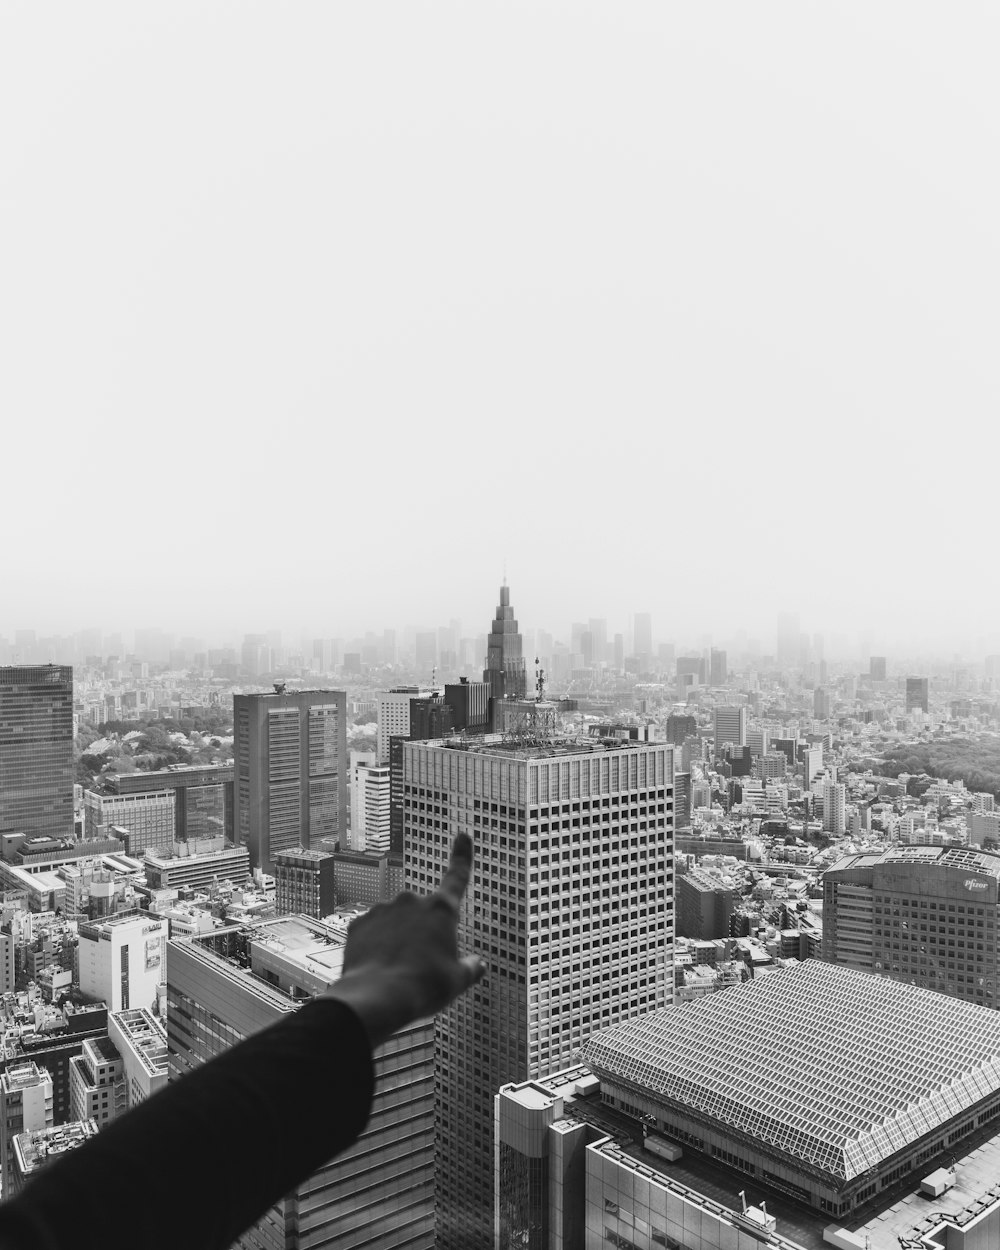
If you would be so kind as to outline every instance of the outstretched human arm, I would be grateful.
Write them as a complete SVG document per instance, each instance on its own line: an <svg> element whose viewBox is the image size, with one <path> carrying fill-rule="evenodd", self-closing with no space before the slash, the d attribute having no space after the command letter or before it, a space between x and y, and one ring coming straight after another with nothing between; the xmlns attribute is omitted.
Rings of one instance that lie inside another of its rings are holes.
<svg viewBox="0 0 1000 1250"><path fill-rule="evenodd" d="M0 1246L14 1250L52 1250L78 1243L83 1228L99 1229L102 1250L136 1246L223 1250L282 1196L357 1138L367 1122L373 1088L372 1051L405 1025L440 1010L478 979L483 968L475 958L458 959L456 917L471 871L471 842L462 834L455 841L451 863L438 891L426 898L403 893L392 903L373 908L349 927L342 978L316 999L175 1083L105 1129L89 1143L45 1170L13 1200L0 1206ZM151 1184L170 1201L164 1210L151 1197ZM299 1097L288 1085L288 1072L294 1072L295 1089L309 1091L308 1099Z"/></svg>

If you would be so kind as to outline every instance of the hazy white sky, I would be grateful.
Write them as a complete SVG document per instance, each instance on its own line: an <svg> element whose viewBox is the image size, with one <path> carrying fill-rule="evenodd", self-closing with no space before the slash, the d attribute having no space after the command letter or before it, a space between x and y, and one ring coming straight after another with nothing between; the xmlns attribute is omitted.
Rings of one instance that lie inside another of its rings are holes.
<svg viewBox="0 0 1000 1250"><path fill-rule="evenodd" d="M521 621L528 627L652 610L659 637L749 630L770 639L778 608L796 606L806 628L965 636L997 629L996 534L1000 222L998 10L989 4L370 3L37 4L0 3L0 520L3 536L0 632L160 624L187 632L297 626L332 634L408 621L486 627L505 559Z"/></svg>

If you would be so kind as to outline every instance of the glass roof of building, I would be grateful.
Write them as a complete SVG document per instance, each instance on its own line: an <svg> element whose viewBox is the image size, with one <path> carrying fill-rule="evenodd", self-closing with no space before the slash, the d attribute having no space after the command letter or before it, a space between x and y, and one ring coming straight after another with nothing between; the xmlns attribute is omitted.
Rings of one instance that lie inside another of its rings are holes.
<svg viewBox="0 0 1000 1250"><path fill-rule="evenodd" d="M796 967L691 1003L646 1014L594 1035L583 1046L581 1058L599 1077L622 1081L749 1136L844 1184L1000 1090L1000 1012L930 991L811 959Z"/></svg>

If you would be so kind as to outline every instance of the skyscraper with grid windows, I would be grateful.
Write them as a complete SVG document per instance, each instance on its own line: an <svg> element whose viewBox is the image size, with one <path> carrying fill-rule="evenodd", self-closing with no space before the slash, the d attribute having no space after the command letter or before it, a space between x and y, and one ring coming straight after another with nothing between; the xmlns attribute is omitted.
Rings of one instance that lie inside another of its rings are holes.
<svg viewBox="0 0 1000 1250"><path fill-rule="evenodd" d="M70 837L74 834L73 669L64 665L21 665L0 667L0 833Z"/></svg>
<svg viewBox="0 0 1000 1250"><path fill-rule="evenodd" d="M234 696L234 755L235 759L234 818L236 842L248 846L251 865L272 872L274 854L299 846L318 848L319 839L345 837L347 804L346 692L334 690L288 690L279 682L273 692Z"/></svg>
<svg viewBox="0 0 1000 1250"><path fill-rule="evenodd" d="M566 1065L589 1033L672 1002L673 886L673 749L667 745L616 739L499 740L471 738L403 744L404 868L406 887L419 894L433 890L442 876L454 836L463 831L473 839L475 864L459 922L460 952L479 954L487 965L486 978L437 1018L435 1043L437 1245L443 1249L493 1244L493 1099L501 1084L538 1077Z"/></svg>

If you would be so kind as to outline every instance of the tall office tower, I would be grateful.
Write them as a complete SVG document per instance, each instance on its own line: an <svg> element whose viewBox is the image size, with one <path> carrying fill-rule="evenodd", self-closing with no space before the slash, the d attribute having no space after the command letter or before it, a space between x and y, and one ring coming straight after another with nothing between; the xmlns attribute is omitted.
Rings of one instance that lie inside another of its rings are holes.
<svg viewBox="0 0 1000 1250"><path fill-rule="evenodd" d="M587 629L581 636L581 645L582 665L585 669L593 667L595 661L594 642L592 633Z"/></svg>
<svg viewBox="0 0 1000 1250"><path fill-rule="evenodd" d="M846 831L846 786L833 780L829 780L823 786L823 826L824 832L842 836Z"/></svg>
<svg viewBox="0 0 1000 1250"><path fill-rule="evenodd" d="M720 755L723 744L729 743L738 746L745 746L747 742L747 707L737 706L715 707L714 712L715 753Z"/></svg>
<svg viewBox="0 0 1000 1250"><path fill-rule="evenodd" d="M650 613L635 613L633 620L633 653L637 656L647 656L652 657L653 652L652 629L652 619Z"/></svg>
<svg viewBox="0 0 1000 1250"><path fill-rule="evenodd" d="M811 791L814 781L823 768L823 751L821 745L807 745L802 749L803 777L803 787L806 792Z"/></svg>
<svg viewBox="0 0 1000 1250"><path fill-rule="evenodd" d="M383 630L381 645L381 656L383 664L395 665L398 659L397 636L395 630L387 628Z"/></svg>
<svg viewBox="0 0 1000 1250"><path fill-rule="evenodd" d="M0 1078L0 1169L0 1197L7 1197L10 1192L14 1158L13 1145L15 1137L24 1132L43 1130L53 1125L53 1089L51 1075L34 1061L8 1065Z"/></svg>
<svg viewBox="0 0 1000 1250"><path fill-rule="evenodd" d="M347 834L347 803L346 693L339 690L302 690L287 693L283 683L276 683L274 693L234 695L234 754L236 763L235 828L237 841L249 847L252 866L271 872L274 853L296 846L311 847L324 838L336 839Z"/></svg>
<svg viewBox="0 0 1000 1250"><path fill-rule="evenodd" d="M487 643L487 663L482 677L489 687L490 698L496 701L506 698L525 699L527 692L525 661L522 652L522 641L510 602L509 588L505 580L500 590L500 599Z"/></svg>
<svg viewBox="0 0 1000 1250"><path fill-rule="evenodd" d="M474 845L473 875L459 919L459 950L480 955L488 966L486 978L436 1019L438 1245L442 1248L492 1245L493 1218L493 1096L503 1082L532 1078L561 1067L593 1030L672 1002L673 882L673 749L665 744L594 739L505 744L474 739L404 744L404 868L406 888L423 895L437 888L456 833L469 833Z"/></svg>
<svg viewBox="0 0 1000 1250"><path fill-rule="evenodd" d="M929 708L929 680L925 677L906 677L906 711L919 710L927 714Z"/></svg>
<svg viewBox="0 0 1000 1250"><path fill-rule="evenodd" d="M869 661L869 676L871 681L876 682L884 682L887 678L887 661L885 656L870 656Z"/></svg>
<svg viewBox="0 0 1000 1250"><path fill-rule="evenodd" d="M715 686L725 686L728 676L727 661L727 651L712 648L710 654L710 685Z"/></svg>
<svg viewBox="0 0 1000 1250"><path fill-rule="evenodd" d="M360 763L355 766L352 791L352 819L351 823L352 845L355 850L378 854L389 853L391 838L391 767L389 763L373 763Z"/></svg>
<svg viewBox="0 0 1000 1250"><path fill-rule="evenodd" d="M797 667L800 656L800 633L799 616L795 613L782 612L778 615L777 624L777 640L776 661L779 669L791 669Z"/></svg>
<svg viewBox="0 0 1000 1250"><path fill-rule="evenodd" d="M695 678L698 684L705 684L707 676L705 660L703 656L677 656L676 671L678 678L690 675Z"/></svg>
<svg viewBox="0 0 1000 1250"><path fill-rule="evenodd" d="M896 847L880 854L851 854L837 861L824 873L824 959L920 986L991 1007L998 1006L1000 963L998 936L1000 932L1000 854L958 847Z"/></svg>
<svg viewBox="0 0 1000 1250"><path fill-rule="evenodd" d="M624 670L625 656L624 634L620 633L615 633L613 637L613 666L615 671L620 673Z"/></svg>
<svg viewBox="0 0 1000 1250"><path fill-rule="evenodd" d="M72 667L56 665L0 667L0 833L42 834L71 838L74 833L73 686Z"/></svg>
<svg viewBox="0 0 1000 1250"><path fill-rule="evenodd" d="M431 671L437 664L437 634L433 631L419 631L415 637L415 664L420 673L421 677L430 677Z"/></svg>
<svg viewBox="0 0 1000 1250"><path fill-rule="evenodd" d="M332 913L336 908L335 887L335 863L334 854L300 847L277 853L274 858L275 896L275 910L278 915L300 914L319 919Z"/></svg>
<svg viewBox="0 0 1000 1250"><path fill-rule="evenodd" d="M366 1128L353 1146L322 1167L281 1200L234 1244L251 1250L312 1249L350 1247L355 1250L429 1250L434 1246L434 1156L433 1024L424 1020L401 1031L375 1053L375 1095ZM344 927L291 915L279 920L232 928L204 937L170 942L167 1022L171 1081L201 1065L221 1049L265 1028L339 979L343 959ZM288 1072L289 1096L308 1100L313 1093L297 1072ZM336 1117L336 1106L316 1107L316 1114Z"/></svg>
<svg viewBox="0 0 1000 1250"><path fill-rule="evenodd" d="M409 737L411 730L411 705L414 700L425 700L433 698L436 692L431 689L412 685L392 687L392 689L377 694L377 760L382 763L388 762L390 751L390 738L395 737Z"/></svg>
<svg viewBox="0 0 1000 1250"><path fill-rule="evenodd" d="M815 718L821 720L826 720L830 718L831 712L831 701L829 693L818 686L813 693L813 713Z"/></svg>
<svg viewBox="0 0 1000 1250"><path fill-rule="evenodd" d="M589 618L588 627L592 640L593 662L597 664L603 664L607 661L608 638L607 622L605 618Z"/></svg>
<svg viewBox="0 0 1000 1250"><path fill-rule="evenodd" d="M697 721L694 716L676 713L672 713L667 716L666 731L667 741L675 745L682 746L687 737L696 733L697 729Z"/></svg>
<svg viewBox="0 0 1000 1250"><path fill-rule="evenodd" d="M246 634L243 641L240 656L242 669L250 676L260 676L269 672L272 666L272 660L266 634Z"/></svg>

